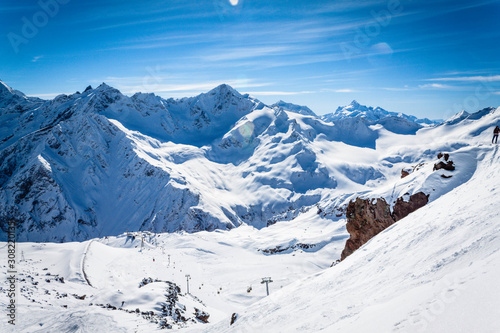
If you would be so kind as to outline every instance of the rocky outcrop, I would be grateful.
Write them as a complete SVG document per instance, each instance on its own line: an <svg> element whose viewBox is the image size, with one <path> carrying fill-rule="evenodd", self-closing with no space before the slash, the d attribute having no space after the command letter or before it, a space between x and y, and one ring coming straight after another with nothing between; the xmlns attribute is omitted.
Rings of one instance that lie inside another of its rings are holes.
<svg viewBox="0 0 500 333"><path fill-rule="evenodd" d="M433 171L436 171L442 169L449 171L454 171L455 169L454 162L448 158L450 158L450 155L448 154L439 153L437 156L440 161L438 163L434 164ZM441 160L444 159L444 161Z"/></svg>
<svg viewBox="0 0 500 333"><path fill-rule="evenodd" d="M401 172L401 179L402 179L419 170L426 164L422 162L414 166L402 169Z"/></svg>
<svg viewBox="0 0 500 333"><path fill-rule="evenodd" d="M370 239L391 225L395 222L391 214L390 207L384 199L375 199L377 200L356 198L356 200L349 203L346 213L347 219L347 223L346 227L351 237L347 241L344 249L341 255L341 260L343 260L364 244Z"/></svg>
<svg viewBox="0 0 500 333"><path fill-rule="evenodd" d="M392 216L396 222L405 217L411 213L424 206L428 203L428 196L422 192L418 192L410 197L408 201L406 201L402 198L398 198L394 206Z"/></svg>
<svg viewBox="0 0 500 333"><path fill-rule="evenodd" d="M375 199L365 199L357 198L349 203L346 213L347 221L346 228L350 236L341 255L341 260L343 260L376 235L399 220L405 217L409 214L422 207L428 202L428 195L420 192L410 196L408 200L403 197L397 199L392 213L389 205L383 198Z"/></svg>

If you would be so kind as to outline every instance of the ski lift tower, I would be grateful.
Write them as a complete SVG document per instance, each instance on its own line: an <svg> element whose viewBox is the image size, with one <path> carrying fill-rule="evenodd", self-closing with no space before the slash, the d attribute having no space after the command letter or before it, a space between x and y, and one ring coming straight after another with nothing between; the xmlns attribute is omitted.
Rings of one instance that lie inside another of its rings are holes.
<svg viewBox="0 0 500 333"><path fill-rule="evenodd" d="M187 294L191 293L189 291L189 281L191 278L189 274L186 274L185 276L187 280Z"/></svg>
<svg viewBox="0 0 500 333"><path fill-rule="evenodd" d="M273 282L273 279L272 281L271 277L264 277L266 278L262 278L262 280L261 284L264 284L265 282L266 286L267 296L269 296L269 283Z"/></svg>

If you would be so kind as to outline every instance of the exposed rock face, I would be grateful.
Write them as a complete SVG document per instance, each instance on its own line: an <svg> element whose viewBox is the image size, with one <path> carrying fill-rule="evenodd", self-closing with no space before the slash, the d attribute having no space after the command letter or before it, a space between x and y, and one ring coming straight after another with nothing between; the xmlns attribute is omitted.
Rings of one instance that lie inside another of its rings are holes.
<svg viewBox="0 0 500 333"><path fill-rule="evenodd" d="M442 169L450 171L454 171L455 169L454 162L448 158L450 158L450 156L451 155L447 154L440 153L436 156L442 161L440 161L434 165L433 171L436 171ZM444 159L444 161L443 161L440 159Z"/></svg>
<svg viewBox="0 0 500 333"><path fill-rule="evenodd" d="M341 260L343 260L373 237L394 223L428 203L428 196L421 191L409 197L408 202L402 198L398 198L395 205L392 213L391 213L389 204L382 198L374 200L357 198L349 203L346 213L347 219L347 230L350 236L341 255Z"/></svg>
<svg viewBox="0 0 500 333"><path fill-rule="evenodd" d="M410 197L409 201L404 201L403 198L398 198L394 207L392 215L395 222L405 217L411 213L424 206L428 203L428 196L422 192L418 192Z"/></svg>
<svg viewBox="0 0 500 333"><path fill-rule="evenodd" d="M347 208L346 214L348 222L346 226L350 236L341 255L341 260L343 260L364 244L370 239L391 225L395 222L390 211L390 207L384 199L378 199L374 201L367 199L356 198L356 200L350 202Z"/></svg>
<svg viewBox="0 0 500 333"><path fill-rule="evenodd" d="M455 169L455 167L453 161L449 161L446 163L442 161L439 162L434 165L434 166L433 170L436 171L442 169L450 171L454 171Z"/></svg>

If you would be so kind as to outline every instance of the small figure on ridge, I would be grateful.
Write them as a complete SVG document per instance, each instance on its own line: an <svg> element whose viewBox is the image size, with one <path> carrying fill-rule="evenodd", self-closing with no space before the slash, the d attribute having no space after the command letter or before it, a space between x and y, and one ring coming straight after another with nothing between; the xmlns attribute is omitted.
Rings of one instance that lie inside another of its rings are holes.
<svg viewBox="0 0 500 333"><path fill-rule="evenodd" d="M492 138L492 143L497 143L498 137L500 133L500 127L498 126L496 126L494 130L493 139Z"/></svg>

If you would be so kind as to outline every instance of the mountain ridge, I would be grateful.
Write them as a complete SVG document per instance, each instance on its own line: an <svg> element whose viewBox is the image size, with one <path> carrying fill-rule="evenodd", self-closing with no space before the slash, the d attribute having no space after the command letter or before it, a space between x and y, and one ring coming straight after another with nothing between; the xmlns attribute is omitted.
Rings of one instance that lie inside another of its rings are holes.
<svg viewBox="0 0 500 333"><path fill-rule="evenodd" d="M49 241L82 240L103 235L116 235L129 230L146 230L164 232L229 229L245 224L260 228L291 218L305 209L325 204L332 195L340 199L333 205L341 210L355 193L371 192L398 174L398 169L413 161L397 156L374 157L388 135L404 142L412 138L418 130L407 130L397 117L384 117L378 127L361 117L349 117L329 123L312 116L269 107L249 96L240 94L225 84L197 97L166 100L153 94L135 94L129 98L105 83L95 88L69 95L60 95L49 101L25 99L20 109L10 104L0 110L0 119L5 125L0 131L0 223L3 234L10 218L18 221L20 240ZM488 125L481 119L495 116L495 112L482 112L467 123L475 137L483 135ZM446 124L431 129L439 132L443 126L456 126ZM432 155L425 153L423 159L431 159Z"/></svg>

